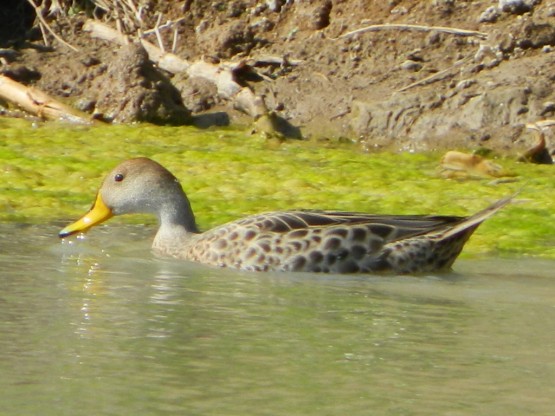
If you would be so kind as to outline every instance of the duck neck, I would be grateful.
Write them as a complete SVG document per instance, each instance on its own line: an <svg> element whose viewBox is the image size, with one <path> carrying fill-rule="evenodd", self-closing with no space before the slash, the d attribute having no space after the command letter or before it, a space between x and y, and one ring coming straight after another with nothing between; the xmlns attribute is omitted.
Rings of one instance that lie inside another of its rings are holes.
<svg viewBox="0 0 555 416"><path fill-rule="evenodd" d="M160 230L181 229L187 233L200 233L196 224L195 217L188 199L183 191L175 194L173 198L165 203L160 208L158 212L158 217Z"/></svg>
<svg viewBox="0 0 555 416"><path fill-rule="evenodd" d="M190 243L192 235L199 233L190 204L184 193L180 194L182 195L177 194L169 201L163 204L158 210L158 214L159 228L157 232L152 246L155 251L165 255L179 256L179 250L183 247Z"/></svg>

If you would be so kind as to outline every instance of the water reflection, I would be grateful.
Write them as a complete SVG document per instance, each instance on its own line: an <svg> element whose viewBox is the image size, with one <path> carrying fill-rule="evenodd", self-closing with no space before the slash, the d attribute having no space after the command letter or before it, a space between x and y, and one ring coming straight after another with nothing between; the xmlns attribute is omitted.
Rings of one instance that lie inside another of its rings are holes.
<svg viewBox="0 0 555 416"><path fill-rule="evenodd" d="M555 264L547 261L505 261L493 260L458 262L454 274L422 277L333 276L238 273L152 257L148 249L149 231L112 224L107 232L100 228L93 237L69 246L60 244L55 237L56 227L29 227L16 230L3 224L0 237L0 407L8 414L167 414L359 414L437 414L550 414L555 402L554 334L551 327L555 318L555 283L550 271Z"/></svg>

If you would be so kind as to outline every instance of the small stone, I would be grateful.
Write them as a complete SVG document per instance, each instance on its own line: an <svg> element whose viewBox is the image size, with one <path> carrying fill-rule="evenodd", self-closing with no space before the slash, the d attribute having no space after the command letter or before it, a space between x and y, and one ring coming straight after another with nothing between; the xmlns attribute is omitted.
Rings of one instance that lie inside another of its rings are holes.
<svg viewBox="0 0 555 416"><path fill-rule="evenodd" d="M485 142L490 140L491 139L491 135L489 133L485 133L481 135L479 139L480 142Z"/></svg>
<svg viewBox="0 0 555 416"><path fill-rule="evenodd" d="M488 45L484 44L480 45L478 50L472 59L476 62L481 62L487 57L496 58L496 56L493 50L493 48Z"/></svg>
<svg viewBox="0 0 555 416"><path fill-rule="evenodd" d="M438 11L444 15L447 15L452 14L455 9L455 0L433 0L432 3L433 6L438 9Z"/></svg>
<svg viewBox="0 0 555 416"><path fill-rule="evenodd" d="M436 31L432 31L428 36L426 41L428 45L433 45L437 44L441 42L442 37L440 33Z"/></svg>
<svg viewBox="0 0 555 416"><path fill-rule="evenodd" d="M408 9L406 7L402 6L397 6L390 11L390 14L397 15L404 15L408 13Z"/></svg>
<svg viewBox="0 0 555 416"><path fill-rule="evenodd" d="M504 53L508 53L513 51L516 45L516 41L514 37L510 34L500 34L498 37L497 42L497 46L498 50Z"/></svg>
<svg viewBox="0 0 555 416"><path fill-rule="evenodd" d="M280 12L284 2L282 1L284 0L266 0L267 8L273 12Z"/></svg>
<svg viewBox="0 0 555 416"><path fill-rule="evenodd" d="M264 17L250 25L250 29L251 28L257 33L263 32L268 32L274 28L274 24L272 21L265 17Z"/></svg>
<svg viewBox="0 0 555 416"><path fill-rule="evenodd" d="M256 6L251 9L250 13L251 15L256 17L261 15L268 7L266 4L257 4Z"/></svg>
<svg viewBox="0 0 555 416"><path fill-rule="evenodd" d="M421 49L415 49L407 54L407 59L413 61L419 62L423 62L424 60Z"/></svg>
<svg viewBox="0 0 555 416"><path fill-rule="evenodd" d="M0 48L0 57L3 58L7 59L9 61L15 60L16 58L19 54L20 53L12 49L8 49Z"/></svg>
<svg viewBox="0 0 555 416"><path fill-rule="evenodd" d="M487 45L480 45L479 49L474 57L474 62L479 63L488 68L492 68L500 64L503 59L503 55L497 48L493 48Z"/></svg>
<svg viewBox="0 0 555 416"><path fill-rule="evenodd" d="M523 14L532 10L533 6L537 4L537 0L499 0L499 8L504 12L515 14Z"/></svg>
<svg viewBox="0 0 555 416"><path fill-rule="evenodd" d="M541 112L540 113L541 116L545 116L550 113L554 113L555 111L555 102L551 101L547 101L543 103Z"/></svg>
<svg viewBox="0 0 555 416"><path fill-rule="evenodd" d="M197 35L201 34L206 31L206 30L209 26L209 24L207 20L203 20L199 22L199 23L195 28L195 32Z"/></svg>
<svg viewBox="0 0 555 416"><path fill-rule="evenodd" d="M83 97L76 101L74 105L79 110L84 112L91 113L94 111L96 105L96 101L92 99Z"/></svg>
<svg viewBox="0 0 555 416"><path fill-rule="evenodd" d="M15 81L20 82L26 84L41 79L41 74L38 70L33 67L26 66L21 64L13 64L11 65L3 66L0 70L0 74L8 77Z"/></svg>
<svg viewBox="0 0 555 416"><path fill-rule="evenodd" d="M332 9L332 5L331 1L326 1L315 9L314 9L312 14L310 23L310 27L315 30L320 30L326 27L330 24L330 14Z"/></svg>
<svg viewBox="0 0 555 416"><path fill-rule="evenodd" d="M228 4L227 14L227 17L232 18L240 17L245 11L245 5L242 3L238 1L233 1Z"/></svg>
<svg viewBox="0 0 555 416"><path fill-rule="evenodd" d="M497 20L500 16L500 12L498 8L494 6L490 6L479 16L478 21L480 23L493 23L497 21Z"/></svg>
<svg viewBox="0 0 555 416"><path fill-rule="evenodd" d="M85 67L91 67L99 64L100 62L100 60L92 56L88 56L84 58L83 58L81 62Z"/></svg>
<svg viewBox="0 0 555 416"><path fill-rule="evenodd" d="M421 68L422 70L422 65L421 63L408 59L410 60L407 60L401 64L401 68L404 70L415 71L415 72L420 70Z"/></svg>
<svg viewBox="0 0 555 416"><path fill-rule="evenodd" d="M462 90L468 88L473 85L477 83L477 81L473 79L466 79L461 81L454 87L458 90Z"/></svg>
<svg viewBox="0 0 555 416"><path fill-rule="evenodd" d="M555 26L548 23L536 23L530 22L524 26L522 39L518 43L520 47L525 49L530 48L537 49L546 45L551 46L555 46Z"/></svg>

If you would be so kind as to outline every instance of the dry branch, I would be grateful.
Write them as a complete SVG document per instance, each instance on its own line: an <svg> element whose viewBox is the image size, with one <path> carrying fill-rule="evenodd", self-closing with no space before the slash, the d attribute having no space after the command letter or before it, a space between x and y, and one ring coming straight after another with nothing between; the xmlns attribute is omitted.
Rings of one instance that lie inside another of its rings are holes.
<svg viewBox="0 0 555 416"><path fill-rule="evenodd" d="M191 63L181 58L174 54L165 52L153 44L141 38L140 43L145 49L151 61L157 64L160 68L172 73L177 73L184 72L191 77L200 77L208 80L216 85L218 92L222 97L233 101L235 108L255 118L260 117L260 105L254 93L248 87L243 87L235 81L234 71L236 67L243 63L235 64L223 62L217 65L202 61L198 61ZM100 22L88 19L83 28L84 31L90 32L91 36L97 38L122 45L126 45L129 42L126 36L106 25Z"/></svg>
<svg viewBox="0 0 555 416"><path fill-rule="evenodd" d="M43 28L49 31L54 38L63 45L71 49L77 53L78 49L67 42L57 35L48 24L42 15L41 11L41 7L36 5L33 0L27 0L30 5L35 9L35 13L39 20L41 28L41 31L43 31L43 36L46 43L47 41L46 37L44 34Z"/></svg>
<svg viewBox="0 0 555 416"><path fill-rule="evenodd" d="M43 119L67 121L76 124L91 124L92 122L89 118L76 110L54 99L43 92L37 89L23 85L3 75L0 75L0 98L6 100L15 104L22 109Z"/></svg>
<svg viewBox="0 0 555 416"><path fill-rule="evenodd" d="M358 34L375 31L388 30L410 30L427 32L434 31L446 33L461 36L475 36L485 40L488 35L487 33L456 28L439 26L429 26L405 24L380 24L376 25L372 25L349 32L339 36L333 40L346 38Z"/></svg>
<svg viewBox="0 0 555 416"><path fill-rule="evenodd" d="M165 23L156 27L153 29L146 30L141 33L144 35L154 34L157 31L161 31L166 29L175 28L176 25L186 19L183 17L178 19L171 21L173 20L169 20Z"/></svg>

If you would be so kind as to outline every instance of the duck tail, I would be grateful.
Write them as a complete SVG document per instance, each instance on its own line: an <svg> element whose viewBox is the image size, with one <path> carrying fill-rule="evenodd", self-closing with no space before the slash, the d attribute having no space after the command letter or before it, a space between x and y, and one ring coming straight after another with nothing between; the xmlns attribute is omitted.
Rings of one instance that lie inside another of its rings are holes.
<svg viewBox="0 0 555 416"><path fill-rule="evenodd" d="M510 203L516 196L519 192L501 199L479 212L462 220L455 226L448 229L441 235L441 239L447 239L461 233L468 233L467 238L471 235L474 230L483 222L490 217Z"/></svg>

